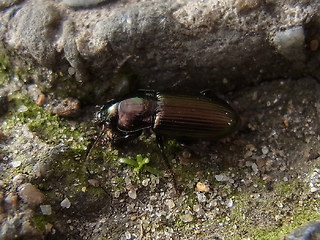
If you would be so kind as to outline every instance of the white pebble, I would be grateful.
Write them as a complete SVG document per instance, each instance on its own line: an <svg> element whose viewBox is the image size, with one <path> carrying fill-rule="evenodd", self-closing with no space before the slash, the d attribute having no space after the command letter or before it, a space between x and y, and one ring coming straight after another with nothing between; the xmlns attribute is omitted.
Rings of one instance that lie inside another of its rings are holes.
<svg viewBox="0 0 320 240"><path fill-rule="evenodd" d="M148 186L150 180L148 177L146 180L145 178L142 182L143 187L144 186Z"/></svg>
<svg viewBox="0 0 320 240"><path fill-rule="evenodd" d="M265 156L269 151L269 150L267 146L263 146L262 148L262 152Z"/></svg>
<svg viewBox="0 0 320 240"><path fill-rule="evenodd" d="M215 175L215 179L219 182L226 181L230 180L228 179L230 178L224 175L220 174L221 175Z"/></svg>
<svg viewBox="0 0 320 240"><path fill-rule="evenodd" d="M313 193L318 191L319 190L315 187L311 187L310 191Z"/></svg>
<svg viewBox="0 0 320 240"><path fill-rule="evenodd" d="M18 109L18 111L17 109L18 113L20 113L24 112L28 110L28 106L27 108L25 105L21 105Z"/></svg>
<svg viewBox="0 0 320 240"><path fill-rule="evenodd" d="M302 60L306 57L305 56L303 51L305 42L305 35L304 30L302 26L292 28L282 31L277 31L273 39L273 42L277 49L279 53L283 55L285 57L290 60Z"/></svg>
<svg viewBox="0 0 320 240"><path fill-rule="evenodd" d="M128 193L128 196L133 199L136 199L137 197L136 191L134 188L132 191L131 189Z"/></svg>
<svg viewBox="0 0 320 240"><path fill-rule="evenodd" d="M167 208L171 209L175 207L175 204L173 200L171 199L167 199L165 202L165 204L169 207Z"/></svg>
<svg viewBox="0 0 320 240"><path fill-rule="evenodd" d="M200 205L196 204L197 205L193 205L193 211L195 212L199 212L201 209Z"/></svg>
<svg viewBox="0 0 320 240"><path fill-rule="evenodd" d="M10 164L12 168L19 167L21 165L21 161L12 161Z"/></svg>
<svg viewBox="0 0 320 240"><path fill-rule="evenodd" d="M52 210L51 205L40 205L40 208L43 215L51 215L52 214Z"/></svg>
<svg viewBox="0 0 320 240"><path fill-rule="evenodd" d="M229 199L226 204L228 208L232 208L234 203L232 199Z"/></svg>
<svg viewBox="0 0 320 240"><path fill-rule="evenodd" d="M256 173L258 172L258 167L256 163L253 163L251 167L252 167L253 172Z"/></svg>
<svg viewBox="0 0 320 240"><path fill-rule="evenodd" d="M61 207L66 208L70 208L71 204L70 200L67 198L66 198L60 203Z"/></svg>
<svg viewBox="0 0 320 240"><path fill-rule="evenodd" d="M181 216L180 217L181 221L185 222L186 223L194 221L193 220L193 216L189 213L186 214Z"/></svg>
<svg viewBox="0 0 320 240"><path fill-rule="evenodd" d="M197 193L197 197L199 202L206 202L207 200L206 195L204 193L198 192Z"/></svg>
<svg viewBox="0 0 320 240"><path fill-rule="evenodd" d="M131 239L131 233L127 231L125 233L125 237L127 240Z"/></svg>

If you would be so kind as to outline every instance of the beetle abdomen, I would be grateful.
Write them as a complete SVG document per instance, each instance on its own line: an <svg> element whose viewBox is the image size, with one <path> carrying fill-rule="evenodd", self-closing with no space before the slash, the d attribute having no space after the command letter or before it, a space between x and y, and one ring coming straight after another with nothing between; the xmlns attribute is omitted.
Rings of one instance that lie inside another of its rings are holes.
<svg viewBox="0 0 320 240"><path fill-rule="evenodd" d="M219 138L231 133L237 127L239 119L237 115L229 105L216 101L210 99L206 97L181 96L162 94L157 94L157 106L153 129L156 133L170 136L194 138Z"/></svg>

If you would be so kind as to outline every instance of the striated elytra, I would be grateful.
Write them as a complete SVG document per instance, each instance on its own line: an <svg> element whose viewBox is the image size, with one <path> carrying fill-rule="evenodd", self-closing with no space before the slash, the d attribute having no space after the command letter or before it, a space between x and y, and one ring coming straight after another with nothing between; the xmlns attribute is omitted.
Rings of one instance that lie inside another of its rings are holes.
<svg viewBox="0 0 320 240"><path fill-rule="evenodd" d="M222 100L212 96L208 96L207 92L203 92L201 96L180 95L168 94L150 90L142 90L133 95L129 95L123 98L110 101L108 104L103 106L98 112L96 116L97 120L104 128L113 131L112 137L106 140L113 142L134 138L140 135L143 129L150 129L154 131L157 136L167 136L177 138L208 139L215 139L223 137L233 132L239 124L239 116L233 108Z"/></svg>

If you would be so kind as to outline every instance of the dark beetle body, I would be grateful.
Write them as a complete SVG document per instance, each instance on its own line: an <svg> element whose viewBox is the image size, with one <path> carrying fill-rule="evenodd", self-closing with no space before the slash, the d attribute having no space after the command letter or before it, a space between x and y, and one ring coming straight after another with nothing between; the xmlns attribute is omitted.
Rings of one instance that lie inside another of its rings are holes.
<svg viewBox="0 0 320 240"><path fill-rule="evenodd" d="M108 140L115 141L140 135L143 129L152 129L158 136L163 135L171 137L180 137L206 139L213 139L225 136L233 132L236 128L239 122L239 118L236 112L224 101L203 95L197 96L177 95L162 93L154 91L141 91L136 94L120 99L111 101L108 105L102 107L97 114L98 121L106 128L117 132L117 138Z"/></svg>

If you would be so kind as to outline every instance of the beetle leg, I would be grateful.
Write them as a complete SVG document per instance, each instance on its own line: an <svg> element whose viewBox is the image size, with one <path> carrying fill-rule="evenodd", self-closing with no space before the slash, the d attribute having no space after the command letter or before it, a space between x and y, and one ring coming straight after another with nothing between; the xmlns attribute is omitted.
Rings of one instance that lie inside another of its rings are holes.
<svg viewBox="0 0 320 240"><path fill-rule="evenodd" d="M113 138L110 139L111 142L115 144L117 144L123 141L129 141L134 139L138 137L142 134L142 130L134 132L132 132L128 133L124 135L117 136Z"/></svg>
<svg viewBox="0 0 320 240"><path fill-rule="evenodd" d="M157 144L162 156L169 171L172 178L173 184L174 187L176 192L180 195L180 191L177 184L175 177L175 175L170 164L168 159L166 155L165 156L163 140L162 136L158 135L156 135L156 138Z"/></svg>

